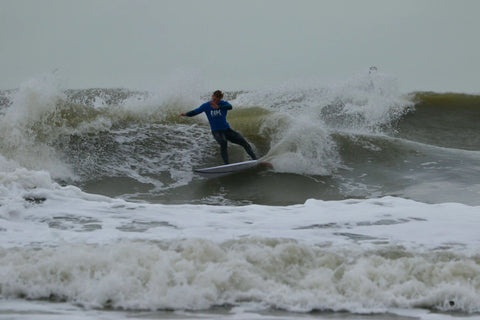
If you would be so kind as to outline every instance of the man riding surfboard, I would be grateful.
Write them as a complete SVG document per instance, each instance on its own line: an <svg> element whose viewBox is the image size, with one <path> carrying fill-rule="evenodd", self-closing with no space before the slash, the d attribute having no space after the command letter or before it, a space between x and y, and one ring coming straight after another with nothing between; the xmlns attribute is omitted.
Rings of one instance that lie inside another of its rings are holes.
<svg viewBox="0 0 480 320"><path fill-rule="evenodd" d="M227 141L241 145L253 160L256 160L257 158L249 143L245 140L241 134L233 130L226 120L227 112L233 108L229 102L222 100L224 95L221 90L216 90L212 95L211 100L203 104L199 107L186 113L182 113L178 116L194 117L204 111L209 121L212 133L215 139L220 145L221 151L221 155L225 164L229 163L227 147Z"/></svg>

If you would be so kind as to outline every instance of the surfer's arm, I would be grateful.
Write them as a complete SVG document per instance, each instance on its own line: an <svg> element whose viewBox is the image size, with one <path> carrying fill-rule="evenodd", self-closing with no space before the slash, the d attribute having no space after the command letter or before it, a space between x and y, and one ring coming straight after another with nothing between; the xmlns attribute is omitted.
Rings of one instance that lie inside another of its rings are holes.
<svg viewBox="0 0 480 320"><path fill-rule="evenodd" d="M196 109L191 111L190 111L186 113L185 112L185 116L190 117L192 117L199 114L200 113L202 112L198 112L198 110Z"/></svg>
<svg viewBox="0 0 480 320"><path fill-rule="evenodd" d="M218 106L220 108L218 109L225 110L231 110L233 108L231 104L229 102L225 101L221 101Z"/></svg>
<svg viewBox="0 0 480 320"><path fill-rule="evenodd" d="M190 111L186 113L182 113L178 116L183 116L192 117L197 115L203 112L204 112L203 105L198 108Z"/></svg>
<svg viewBox="0 0 480 320"><path fill-rule="evenodd" d="M191 111L186 113L181 113L180 112L179 117L184 116L191 117L197 114L192 114L193 111Z"/></svg>

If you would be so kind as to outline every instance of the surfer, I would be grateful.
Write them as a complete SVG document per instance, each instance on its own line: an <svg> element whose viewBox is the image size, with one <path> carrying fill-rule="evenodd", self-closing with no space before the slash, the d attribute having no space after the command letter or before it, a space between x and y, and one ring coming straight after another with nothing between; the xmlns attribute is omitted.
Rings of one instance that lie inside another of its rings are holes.
<svg viewBox="0 0 480 320"><path fill-rule="evenodd" d="M221 150L221 155L225 164L229 163L227 147L227 141L241 145L253 160L256 160L257 158L250 145L239 132L234 131L226 120L227 112L232 109L232 105L229 102L222 100L223 94L221 90L217 90L212 94L211 101L205 103L196 109L193 110L186 113L181 113L179 116L193 117L203 112L206 114L209 121L212 133L216 141L220 144Z"/></svg>

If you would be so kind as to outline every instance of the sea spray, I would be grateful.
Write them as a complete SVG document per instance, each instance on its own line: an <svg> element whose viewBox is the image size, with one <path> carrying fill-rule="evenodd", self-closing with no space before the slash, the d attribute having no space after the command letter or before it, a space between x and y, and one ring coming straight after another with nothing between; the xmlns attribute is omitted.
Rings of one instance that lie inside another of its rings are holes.
<svg viewBox="0 0 480 320"><path fill-rule="evenodd" d="M339 158L336 150L336 146L318 121L314 121L304 116L293 117L286 115L275 115L264 121L261 131L272 130L266 128L275 128L274 134L271 137L271 144L270 149L265 159L270 161L277 172L282 172L312 175L331 175L339 165ZM278 125L280 117L284 127Z"/></svg>
<svg viewBox="0 0 480 320"><path fill-rule="evenodd" d="M275 112L266 117L261 127L260 134L270 134L270 149L266 158L273 163L278 172L287 172L308 175L332 175L340 168L344 168L339 153L338 141L333 138L332 134L352 135L365 134L382 134L387 128L391 128L401 117L411 109L413 103L399 92L395 80L385 75L376 73L355 77L344 82L328 86L323 86L313 81L290 83L267 90L248 92L239 94L234 102L244 106L251 106L262 105Z"/></svg>
<svg viewBox="0 0 480 320"><path fill-rule="evenodd" d="M18 91L13 94L11 103L0 118L0 134L1 138L0 147L1 154L9 159L16 161L22 166L32 169L45 169L55 174L57 178L72 177L72 170L60 160L58 152L43 137L46 135L57 134L49 119L56 109L59 102L64 96L63 92L58 83L48 77L40 79L32 79L21 86Z"/></svg>

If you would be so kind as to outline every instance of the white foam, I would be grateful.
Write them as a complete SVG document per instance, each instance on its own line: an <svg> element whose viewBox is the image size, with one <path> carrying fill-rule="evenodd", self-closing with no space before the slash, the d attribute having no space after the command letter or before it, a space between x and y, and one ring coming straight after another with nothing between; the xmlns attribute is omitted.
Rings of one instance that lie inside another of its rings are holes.
<svg viewBox="0 0 480 320"><path fill-rule="evenodd" d="M205 309L221 304L246 305L251 309L279 308L291 311L305 312L316 309L347 310L354 312L386 312L391 308L407 308L426 307L446 311L456 310L471 313L480 311L477 275L480 271L476 258L480 249L478 230L480 223L480 208L453 203L428 204L392 197L364 200L331 201L309 200L304 204L282 207L255 205L242 206L170 205L135 203L88 194L75 187L63 187L53 182L47 173L17 169L2 176L3 190L0 199L0 218L2 222L0 233L0 284L4 298L23 296L34 299L55 297L90 307L112 307L130 309Z"/></svg>
<svg viewBox="0 0 480 320"><path fill-rule="evenodd" d="M135 241L118 241L101 246L71 244L34 250L23 248L1 250L0 267L2 294L6 297L24 296L30 299L54 298L63 299L91 308L108 306L133 310L170 309L206 310L215 305L248 303L251 309L277 308L297 312L307 312L313 310L346 310L359 313L386 312L393 307L404 308L427 307L445 311L480 312L478 282L474 280L480 269L473 259L456 255L454 261L431 254L410 256L409 252L397 256L379 252L312 246L290 240L274 240L252 238L218 243L204 239L190 239L156 243Z"/></svg>

